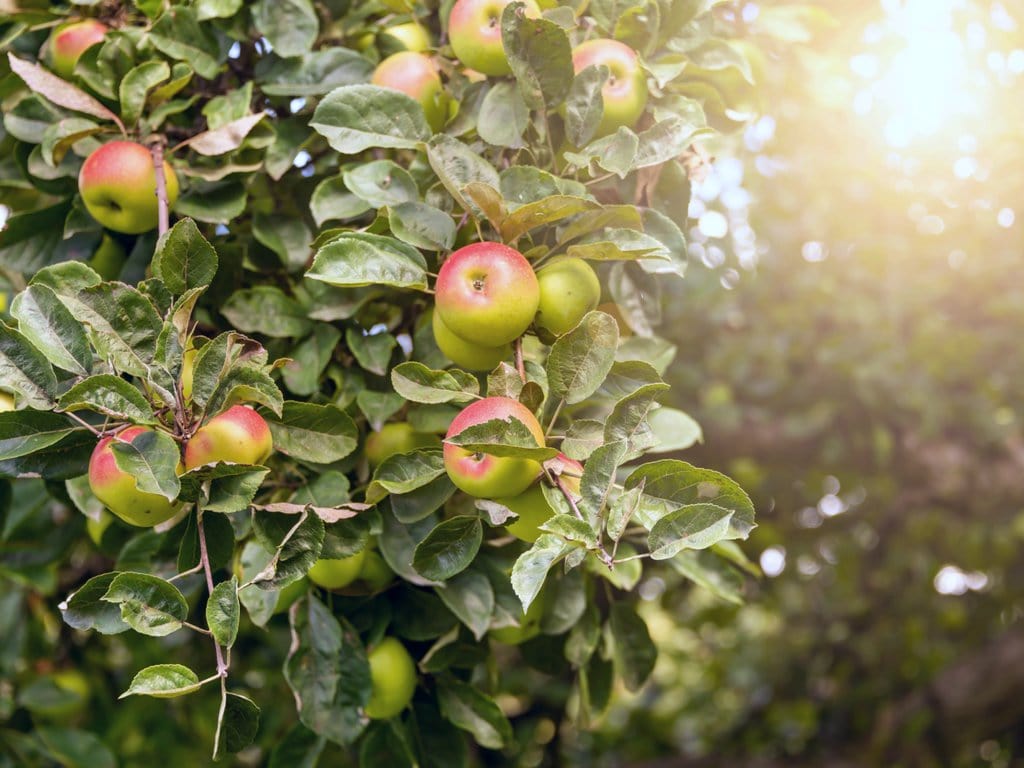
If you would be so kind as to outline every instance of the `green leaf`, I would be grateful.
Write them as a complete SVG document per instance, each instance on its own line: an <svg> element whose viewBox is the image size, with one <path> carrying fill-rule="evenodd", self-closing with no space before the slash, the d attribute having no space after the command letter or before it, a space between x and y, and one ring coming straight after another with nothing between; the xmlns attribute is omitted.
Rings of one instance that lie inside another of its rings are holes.
<svg viewBox="0 0 1024 768"><path fill-rule="evenodd" d="M634 230L617 228L608 230L602 234L602 239L580 244L569 245L567 255L595 261L655 259L666 260L671 259L671 254L661 242L650 236Z"/></svg>
<svg viewBox="0 0 1024 768"><path fill-rule="evenodd" d="M257 29L267 40L278 55L284 57L299 56L308 52L313 46L319 33L319 23L317 14L310 0L257 0L252 6L253 21Z"/></svg>
<svg viewBox="0 0 1024 768"><path fill-rule="evenodd" d="M525 204L510 213L501 225L502 237L511 243L533 229L559 221L599 207L598 203L581 197L562 195L556 195Z"/></svg>
<svg viewBox="0 0 1024 768"><path fill-rule="evenodd" d="M48 756L61 765L70 768L117 768L118 763L113 753L95 734L82 730L49 726L43 726L34 728L34 734L42 744Z"/></svg>
<svg viewBox="0 0 1024 768"><path fill-rule="evenodd" d="M549 109L561 103L567 94L573 79L572 50L566 31L556 24L545 19L532 19L524 16L525 5L520 3L508 3L502 12L501 25L502 44L526 105L533 109Z"/></svg>
<svg viewBox="0 0 1024 768"><path fill-rule="evenodd" d="M593 65L587 67L574 77L566 99L565 116L566 137L573 146L582 147L592 138L603 115L604 107L602 90L609 76L609 69L604 65Z"/></svg>
<svg viewBox="0 0 1024 768"><path fill-rule="evenodd" d="M26 456L54 445L78 429L63 416L47 411L24 410L20 411L0 413L0 461Z"/></svg>
<svg viewBox="0 0 1024 768"><path fill-rule="evenodd" d="M426 485L437 478L445 474L445 470L442 452L437 449L422 449L404 454L396 454L389 457L377 467L366 493L366 503L376 503L390 494L404 494Z"/></svg>
<svg viewBox="0 0 1024 768"><path fill-rule="evenodd" d="M253 742L259 729L260 717L260 710L255 703L248 698L239 694L227 692L224 709L219 721L215 745L215 757L219 757L227 753L233 754L242 751Z"/></svg>
<svg viewBox="0 0 1024 768"><path fill-rule="evenodd" d="M103 601L103 597L108 591L113 581L120 574L112 572L92 577L59 606L65 623L75 629L84 631L93 630L103 634L116 634L126 631L130 628L121 617L121 611L118 605Z"/></svg>
<svg viewBox="0 0 1024 768"><path fill-rule="evenodd" d="M371 85L340 86L328 94L320 101L309 125L327 139L331 147L342 154L352 155L374 147L411 149L432 136L422 106L412 98L398 91Z"/></svg>
<svg viewBox="0 0 1024 768"><path fill-rule="evenodd" d="M305 309L298 301L288 296L280 289L271 285L258 285L253 288L235 291L221 308L221 312L237 329L247 333L258 333L274 338L300 338L312 331L313 323L308 317Z"/></svg>
<svg viewBox="0 0 1024 768"><path fill-rule="evenodd" d="M471 516L456 516L439 524L416 546L412 566L425 578L436 581L444 581L465 570L476 556L482 541L482 525L479 518Z"/></svg>
<svg viewBox="0 0 1024 768"><path fill-rule="evenodd" d="M627 690L634 692L640 689L653 670L657 656L657 649L651 639L646 625L631 603L617 602L612 604L607 627L611 637L615 666Z"/></svg>
<svg viewBox="0 0 1024 768"><path fill-rule="evenodd" d="M220 464L213 467L201 467L193 473L210 477L210 489L209 496L203 506L206 511L228 514L248 509L260 487L269 470L264 468L252 468L245 465L230 465Z"/></svg>
<svg viewBox="0 0 1024 768"><path fill-rule="evenodd" d="M611 316L601 312L594 311L587 314L576 328L558 339L552 347L546 366L550 388L553 395L564 399L569 404L581 403L598 389L610 370L614 361L619 335L617 322Z"/></svg>
<svg viewBox="0 0 1024 768"><path fill-rule="evenodd" d="M578 545L588 549L597 547L598 537L592 526L585 521L569 514L556 514L549 518L539 529L553 535L561 538L570 544Z"/></svg>
<svg viewBox="0 0 1024 768"><path fill-rule="evenodd" d="M680 410L667 407L661 407L648 414L647 421L658 442L647 452L656 453L665 453L684 450L703 440L703 434L700 426L691 416Z"/></svg>
<svg viewBox="0 0 1024 768"><path fill-rule="evenodd" d="M389 227L396 238L417 248L436 251L452 249L456 236L456 225L448 214L433 206L417 201L409 201L388 208Z"/></svg>
<svg viewBox="0 0 1024 768"><path fill-rule="evenodd" d="M124 122L129 125L133 125L141 115L150 91L159 84L169 79L172 71L166 62L155 60L142 63L135 67L127 73L121 81L118 88L121 116Z"/></svg>
<svg viewBox="0 0 1024 768"><path fill-rule="evenodd" d="M173 584L157 577L142 573L125 572L117 574L101 600L119 605L122 619L135 631L148 636L163 637L180 629L188 614L188 605L183 595Z"/></svg>
<svg viewBox="0 0 1024 768"><path fill-rule="evenodd" d="M445 134L437 134L431 138L426 147L428 161L440 181L454 199L464 210L479 213L481 209L471 204L462 193L465 187L473 182L484 183L497 190L499 184L499 179L496 169L462 142Z"/></svg>
<svg viewBox="0 0 1024 768"><path fill-rule="evenodd" d="M175 295L181 295L194 288L205 288L211 283L218 269L218 260L216 252L210 243L205 239L192 219L185 218L180 220L158 240L152 264L153 274L163 280L168 289Z"/></svg>
<svg viewBox="0 0 1024 768"><path fill-rule="evenodd" d="M47 127L44 133L40 147L43 160L53 167L59 167L72 146L83 139L104 131L105 127L85 118L71 117L59 121Z"/></svg>
<svg viewBox="0 0 1024 768"><path fill-rule="evenodd" d="M513 416L503 419L493 419L470 426L453 436L445 438L445 442L472 452L480 452L499 457L513 457L543 461L555 457L559 453L556 449L539 446L536 437L527 426Z"/></svg>
<svg viewBox="0 0 1024 768"><path fill-rule="evenodd" d="M308 261L312 236L303 219L295 216L269 215L257 212L253 219L253 233L256 240L274 252L289 272L295 272L305 267Z"/></svg>
<svg viewBox="0 0 1024 768"><path fill-rule="evenodd" d="M6 390L13 391L21 404L34 408L48 410L53 404L53 396L57 388L56 375L49 361L24 335L0 322L0 385Z"/></svg>
<svg viewBox="0 0 1024 768"><path fill-rule="evenodd" d="M152 301L138 290L122 283L102 283L79 291L74 297L62 294L61 298L75 316L89 327L91 340L100 357L111 360L116 370L151 380L149 365L155 356L157 341L163 329L163 321Z"/></svg>
<svg viewBox="0 0 1024 768"><path fill-rule="evenodd" d="M213 571L223 567L231 562L235 546L234 530L229 519L221 514L204 515L203 524L208 560ZM185 529L181 536L177 559L177 571L183 572L199 566L201 559L201 549L199 543L195 514L190 514L187 519Z"/></svg>
<svg viewBox="0 0 1024 768"><path fill-rule="evenodd" d="M563 453L572 459L584 461L599 447L604 444L604 426L602 422L590 419L577 419L572 422L567 430L565 438L560 446Z"/></svg>
<svg viewBox="0 0 1024 768"><path fill-rule="evenodd" d="M517 559L513 567L511 577L512 585L523 606L523 612L527 611L541 589L551 567L567 555L571 547L558 536L550 534L542 534L531 547Z"/></svg>
<svg viewBox="0 0 1024 768"><path fill-rule="evenodd" d="M423 290L427 287L426 262L418 250L393 238L377 235L353 232L340 235L322 247L317 251L311 269L305 274L308 278L341 287L352 287L372 285L382 285Z"/></svg>
<svg viewBox="0 0 1024 768"><path fill-rule="evenodd" d="M343 172L342 177L346 187L354 194L374 208L378 208L418 200L419 194L415 180L409 172L391 160L378 160L358 165Z"/></svg>
<svg viewBox="0 0 1024 768"><path fill-rule="evenodd" d="M638 145L633 166L638 169L662 164L678 156L688 148L695 139L710 132L708 128L701 127L682 117L673 116L640 133L638 137Z"/></svg>
<svg viewBox="0 0 1024 768"><path fill-rule="evenodd" d="M448 370L433 370L418 362L404 362L395 367L391 373L391 381L395 391L405 399L413 402L429 404L452 403L463 403L473 401L479 394L479 383L476 377L456 369Z"/></svg>
<svg viewBox="0 0 1024 768"><path fill-rule="evenodd" d="M330 324L318 323L314 326L313 334L300 343L289 355L293 359L281 369L282 376L287 387L294 395L309 396L320 390L320 377L333 356L334 351L341 337L341 332Z"/></svg>
<svg viewBox="0 0 1024 768"><path fill-rule="evenodd" d="M174 501L177 497L181 487L177 472L181 457L178 445L170 435L158 430L151 430L136 436L130 443L116 439L110 444L117 467L132 476L138 489L143 492L162 495L169 501Z"/></svg>
<svg viewBox="0 0 1024 768"><path fill-rule="evenodd" d="M211 593L206 606L206 618L207 624L216 642L229 649L234 643L238 632L240 616L237 579L233 576L230 581L225 581L216 585Z"/></svg>
<svg viewBox="0 0 1024 768"><path fill-rule="evenodd" d="M275 553L268 564L251 581L262 589L276 589L287 585L303 577L317 560L321 552L325 531L323 521L316 515L304 510L299 516L258 511L253 518L254 531L262 543Z"/></svg>
<svg viewBox="0 0 1024 768"><path fill-rule="evenodd" d="M495 593L486 575L472 568L468 568L447 581L443 586L437 587L436 591L441 600L458 619L470 629L477 640L481 640L489 628L495 605Z"/></svg>
<svg viewBox="0 0 1024 768"><path fill-rule="evenodd" d="M273 556L259 541L249 540L242 549L239 559L240 572L239 577L246 585L241 588L238 593L241 605L245 607L251 621L257 626L264 627L273 615L282 590L261 588L248 583L266 568ZM209 519L219 519L215 516Z"/></svg>
<svg viewBox="0 0 1024 768"><path fill-rule="evenodd" d="M720 598L736 605L742 605L743 576L719 557L706 550L684 550L667 562L676 572Z"/></svg>
<svg viewBox="0 0 1024 768"><path fill-rule="evenodd" d="M173 59L187 63L201 76L209 81L217 78L223 58L216 38L209 24L199 24L193 9L178 5L169 7L154 24L147 38L155 48Z"/></svg>
<svg viewBox="0 0 1024 768"><path fill-rule="evenodd" d="M138 390L122 378L109 374L101 374L84 379L61 396L57 406L64 411L72 411L87 409L116 419L134 424L156 424L157 420L150 404Z"/></svg>
<svg viewBox="0 0 1024 768"><path fill-rule="evenodd" d="M685 506L666 515L659 519L652 528L649 535L649 547L652 559L657 560L669 559L685 549L706 549L729 536L730 523L734 514L732 510L709 503L699 503Z"/></svg>
<svg viewBox="0 0 1024 768"><path fill-rule="evenodd" d="M622 536L627 526L629 521L639 508L644 485L643 483L621 493L612 501L607 518L606 531L611 539L618 541Z"/></svg>
<svg viewBox="0 0 1024 768"><path fill-rule="evenodd" d="M144 668L135 675L128 689L117 698L121 699L134 695L141 695L159 698L176 698L199 690L201 686L198 676L189 668L179 664L160 664Z"/></svg>
<svg viewBox="0 0 1024 768"><path fill-rule="evenodd" d="M511 725L495 702L476 688L453 677L445 676L438 679L438 698L442 714L448 720L458 727L471 733L480 745L489 749L501 749L512 741L513 737Z"/></svg>
<svg viewBox="0 0 1024 768"><path fill-rule="evenodd" d="M360 366L365 370L380 376L386 375L389 362L393 351L397 346L397 341L391 334L384 332L370 334L351 326L346 329L346 344Z"/></svg>
<svg viewBox="0 0 1024 768"><path fill-rule="evenodd" d="M616 478L616 471L626 455L626 444L617 440L603 445L592 452L585 465L580 483L580 488L584 503L590 513L592 522L603 510Z"/></svg>
<svg viewBox="0 0 1024 768"><path fill-rule="evenodd" d="M529 109L520 90L515 83L508 81L499 81L487 93L483 100L477 123L477 128L480 138L492 145L511 148L517 148L523 145L522 135L529 124Z"/></svg>
<svg viewBox="0 0 1024 768"><path fill-rule="evenodd" d="M641 436L648 430L646 419L649 413L657 407L656 398L669 389L668 385L663 383L656 383L643 386L620 400L615 405L605 424L604 436L606 441L625 443L634 453L647 447L647 443L639 443Z"/></svg>
<svg viewBox="0 0 1024 768"><path fill-rule="evenodd" d="M356 448L358 441L358 430L350 417L335 405L320 405L295 401L285 401L281 418L267 418L274 442L275 449L298 460L319 463L330 463L347 457Z"/></svg>
<svg viewBox="0 0 1024 768"><path fill-rule="evenodd" d="M213 18L227 18L235 15L241 8L243 4L243 0L196 0L194 5L197 17L201 22Z"/></svg>
<svg viewBox="0 0 1024 768"><path fill-rule="evenodd" d="M256 126L266 116L263 112L243 116L217 128L193 135L183 143L201 155L208 156L216 156L223 155L238 149Z"/></svg>
<svg viewBox="0 0 1024 768"><path fill-rule="evenodd" d="M261 91L268 96L306 97L323 95L340 86L366 83L372 75L373 65L365 56L343 47L331 47L307 53L299 57L264 59L257 64L255 74Z"/></svg>
<svg viewBox="0 0 1024 768"><path fill-rule="evenodd" d="M325 178L314 190L310 200L310 211L319 227L331 220L345 221L357 217L370 210L371 206L367 202L350 192L342 176Z"/></svg>

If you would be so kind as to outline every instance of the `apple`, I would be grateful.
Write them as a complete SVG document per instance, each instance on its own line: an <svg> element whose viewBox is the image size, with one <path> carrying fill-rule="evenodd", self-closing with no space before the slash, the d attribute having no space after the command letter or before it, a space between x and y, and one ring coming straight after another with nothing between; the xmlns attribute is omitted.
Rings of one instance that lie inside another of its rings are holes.
<svg viewBox="0 0 1024 768"><path fill-rule="evenodd" d="M408 423L387 423L378 431L371 432L367 435L364 448L365 454L370 467L376 467L389 457L396 454L410 452L419 448L437 447L441 444L437 435L415 431Z"/></svg>
<svg viewBox="0 0 1024 768"><path fill-rule="evenodd" d="M318 559L308 573L309 580L318 586L331 590L344 588L359 578L365 555L365 549L350 557L338 559Z"/></svg>
<svg viewBox="0 0 1024 768"><path fill-rule="evenodd" d="M643 112L647 102L648 92L645 75L635 51L625 44L615 40L599 38L587 41L573 49L572 56L574 70L577 74L589 66L603 64L609 68L609 77L602 89L604 111L595 133L596 138L616 131L620 126L633 127Z"/></svg>
<svg viewBox="0 0 1024 768"><path fill-rule="evenodd" d="M460 248L451 254L440 268L435 288L436 312L449 330L466 341L493 348L510 342L520 336L532 323L538 307L540 296L537 278L530 264L520 252L501 243L481 242Z"/></svg>
<svg viewBox="0 0 1024 768"><path fill-rule="evenodd" d="M205 465L220 462L259 465L269 457L273 448L272 435L266 422L251 406L235 405L211 419L195 433L185 447L185 468L189 470Z"/></svg>
<svg viewBox="0 0 1024 768"><path fill-rule="evenodd" d="M140 144L127 141L112 141L95 150L83 163L79 176L79 188L82 199L89 213L103 226L114 231L129 234L139 234L153 229L158 224L158 203L156 195L156 177L150 150ZM165 161L164 166L168 204L173 205L178 197L179 188L177 178L171 166Z"/></svg>
<svg viewBox="0 0 1024 768"><path fill-rule="evenodd" d="M113 516L105 509L101 511L98 521L91 518L87 518L86 523L86 529L90 538L97 547L101 546L103 535L108 527L113 523Z"/></svg>
<svg viewBox="0 0 1024 768"><path fill-rule="evenodd" d="M574 328L586 314L596 308L600 300L601 286L596 274L586 261L575 256L554 260L537 271L540 299L535 324L538 329L553 337L561 336Z"/></svg>
<svg viewBox="0 0 1024 768"><path fill-rule="evenodd" d="M92 269L98 273L103 280L107 281L118 280L127 257L124 247L108 234L104 233L99 246L87 263Z"/></svg>
<svg viewBox="0 0 1024 768"><path fill-rule="evenodd" d="M458 366L467 370L487 372L491 371L501 362L511 357L512 349L508 343L497 347L484 346L465 340L455 334L445 325L438 312L433 311L431 320L435 341L440 351L450 360Z"/></svg>
<svg viewBox="0 0 1024 768"><path fill-rule="evenodd" d="M16 409L13 395L7 392L0 391L0 412L12 411Z"/></svg>
<svg viewBox="0 0 1024 768"><path fill-rule="evenodd" d="M427 122L434 131L439 131L447 119L447 106L443 87L437 67L429 57L422 53L411 51L403 51L387 57L376 67L371 79L372 84L402 92L414 99L422 106Z"/></svg>
<svg viewBox="0 0 1024 768"><path fill-rule="evenodd" d="M534 600L524 615L521 611L518 617L519 624L489 630L489 636L496 641L510 645L518 645L540 634L540 626L545 609L544 590Z"/></svg>
<svg viewBox="0 0 1024 768"><path fill-rule="evenodd" d="M451 10L448 21L448 30L451 46L456 56L463 65L486 75L501 76L510 74L511 70L503 46L500 23L504 8L513 0L456 0ZM540 9L534 0L525 0L527 16L535 18L540 16Z"/></svg>
<svg viewBox="0 0 1024 768"><path fill-rule="evenodd" d="M305 595L309 585L309 580L306 578L302 578L285 586L279 591L277 600L273 610L273 616L287 611L291 606L295 602Z"/></svg>
<svg viewBox="0 0 1024 768"><path fill-rule="evenodd" d="M97 444L89 461L88 481L94 495L113 513L129 524L141 527L150 527L168 520L178 512L182 505L167 500L164 496L139 490L134 477L117 466L111 443L115 440L123 442L132 442L141 435L152 431L150 427L132 426L113 436L103 438Z"/></svg>
<svg viewBox="0 0 1024 768"><path fill-rule="evenodd" d="M56 28L48 41L49 58L53 71L61 77L66 79L72 76L76 64L83 52L93 45L102 42L108 30L107 26L94 19L85 19L65 24Z"/></svg>
<svg viewBox="0 0 1024 768"><path fill-rule="evenodd" d="M518 495L528 488L541 471L539 462L529 459L510 457L498 457L482 453L475 453L446 442L443 451L445 467L449 477L456 486L471 496L491 499ZM539 445L545 445L544 433L534 414L518 401L504 397L488 397L474 402L462 410L454 419L446 435L446 439L456 436L469 427L494 419L506 419L513 417L525 424L535 437Z"/></svg>
<svg viewBox="0 0 1024 768"><path fill-rule="evenodd" d="M370 698L364 710L368 718L375 719L388 719L397 715L410 703L416 686L416 667L412 658L404 646L398 639L389 636L382 639L367 655L369 664L372 688Z"/></svg>
<svg viewBox="0 0 1024 768"><path fill-rule="evenodd" d="M364 583L371 593L379 592L389 585L394 579L394 573L383 558L378 552L368 549L365 554L359 575L359 579Z"/></svg>
<svg viewBox="0 0 1024 768"><path fill-rule="evenodd" d="M194 347L190 344L183 353L182 365L180 375L180 381L182 397L187 401L191 400L193 388L194 371L195 359L199 351Z"/></svg>
<svg viewBox="0 0 1024 768"><path fill-rule="evenodd" d="M555 511L548 502L540 482L534 484L522 493L511 497L494 500L516 513L519 517L516 521L506 524L506 529L512 534L523 541L534 543L542 533L538 528L554 515ZM563 474L560 479L578 502L580 495L580 476L584 468L580 463L560 454L559 458L564 462L573 474Z"/></svg>
<svg viewBox="0 0 1024 768"><path fill-rule="evenodd" d="M394 40L394 45L403 48L407 51L416 52L423 52L431 48L433 44L429 31L419 23L414 21L387 27L381 34Z"/></svg>

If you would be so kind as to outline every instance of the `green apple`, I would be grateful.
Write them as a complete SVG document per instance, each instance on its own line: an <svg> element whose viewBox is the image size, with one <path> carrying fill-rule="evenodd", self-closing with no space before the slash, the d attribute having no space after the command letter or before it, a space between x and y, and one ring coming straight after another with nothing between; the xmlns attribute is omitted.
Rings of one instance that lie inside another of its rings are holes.
<svg viewBox="0 0 1024 768"><path fill-rule="evenodd" d="M185 451L185 468L190 470L200 466L221 462L259 465L269 457L273 448L272 435L266 422L251 406L235 405L211 419L196 432L188 442Z"/></svg>
<svg viewBox="0 0 1024 768"><path fill-rule="evenodd" d="M308 573L309 580L318 586L331 590L344 588L359 578L365 556L365 549L350 557L338 559L318 559Z"/></svg>
<svg viewBox="0 0 1024 768"><path fill-rule="evenodd" d="M471 371L491 372L500 362L509 358L512 353L511 344L506 344L496 347L483 346L463 339L455 334L445 325L438 312L433 311L431 320L435 341L440 351L450 360L461 368Z"/></svg>
<svg viewBox="0 0 1024 768"><path fill-rule="evenodd" d="M511 70L503 46L500 22L504 8L513 0L456 0L449 15L448 32L453 51L463 65L486 75L499 76L511 74ZM525 0L527 16L535 18L540 16L540 9L534 0Z"/></svg>
<svg viewBox="0 0 1024 768"><path fill-rule="evenodd" d="M439 131L447 119L447 105L443 87L437 66L426 54L410 51L404 51L392 55L383 60L376 68L371 79L372 84L402 92L414 99L422 106L428 123L434 131Z"/></svg>
<svg viewBox="0 0 1024 768"><path fill-rule="evenodd" d="M123 246L108 234L104 233L99 246L87 263L94 270L98 273L103 280L108 281L117 280L126 261L127 255Z"/></svg>
<svg viewBox="0 0 1024 768"><path fill-rule="evenodd" d="M429 32L423 25L413 21L388 27L380 34L384 37L389 38L388 42L394 41L393 45L407 51L423 53L434 46Z"/></svg>
<svg viewBox="0 0 1024 768"><path fill-rule="evenodd" d="M519 539L532 543L542 534L539 528L554 515L555 511L548 502L540 482L534 484L522 493L511 497L495 499L498 503L510 509L518 515L517 521L506 524L506 529ZM560 479L578 502L580 497L580 477L584 468L580 463L560 454L559 458L566 464L572 474L563 474Z"/></svg>
<svg viewBox="0 0 1024 768"><path fill-rule="evenodd" d="M54 31L48 41L48 55L53 71L61 77L66 79L72 76L75 66L84 51L93 45L102 42L109 28L95 19L84 19L58 26Z"/></svg>
<svg viewBox="0 0 1024 768"><path fill-rule="evenodd" d="M540 297L535 323L538 329L554 337L561 336L574 328L586 314L596 308L600 300L601 286L596 273L585 260L574 257L566 257L551 262L537 271Z"/></svg>
<svg viewBox="0 0 1024 768"><path fill-rule="evenodd" d="M393 637L384 637L368 654L372 689L370 698L365 708L365 714L372 719L388 719L397 715L409 705L416 687L416 667L412 658L401 642Z"/></svg>
<svg viewBox="0 0 1024 768"><path fill-rule="evenodd" d="M12 411L16 409L13 395L4 391L0 391L0 412Z"/></svg>
<svg viewBox="0 0 1024 768"><path fill-rule="evenodd" d="M132 443L140 436L152 431L150 427L132 426L113 436L101 439L93 451L89 464L88 482L95 496L113 513L129 524L141 527L150 527L168 520L178 512L182 505L167 500L163 495L145 492L138 489L135 478L118 467L111 444L114 440Z"/></svg>
<svg viewBox="0 0 1024 768"><path fill-rule="evenodd" d="M643 112L647 102L648 92L645 73L634 50L625 44L615 40L602 38L586 41L573 49L572 56L574 70L577 74L589 66L604 65L609 68L609 77L602 89L604 112L595 132L596 138L616 132L620 126L633 127Z"/></svg>
<svg viewBox="0 0 1024 768"><path fill-rule="evenodd" d="M309 582L307 578L302 578L287 585L280 590L273 610L273 614L279 614L287 611L291 606L305 594L309 586Z"/></svg>
<svg viewBox="0 0 1024 768"><path fill-rule="evenodd" d="M140 144L127 141L112 141L95 150L84 162L79 173L79 191L88 212L103 226L114 231L129 234L139 234L156 228L158 221L158 203L156 195L156 176L150 151ZM165 160L164 169L168 202L172 206L177 199L179 190L177 176Z"/></svg>
<svg viewBox="0 0 1024 768"><path fill-rule="evenodd" d="M475 453L446 442L443 449L445 466L448 476L456 486L471 496L492 499L519 495L528 488L541 471L541 465L535 460L511 457L498 457L482 453ZM456 416L447 432L446 439L456 436L469 427L495 419L506 419L513 417L526 425L541 446L545 445L544 433L538 421L531 411L516 400L504 397L488 397L471 403Z"/></svg>
<svg viewBox="0 0 1024 768"><path fill-rule="evenodd" d="M87 518L86 523L86 529L90 538L97 547L101 547L102 538L105 531L113 522L113 516L105 509L101 511L98 521L92 518Z"/></svg>
<svg viewBox="0 0 1024 768"><path fill-rule="evenodd" d="M532 266L519 251L500 243L480 242L458 249L447 258L439 270L435 288L436 311L448 329L464 340L492 348L507 344L523 334L533 321L539 304L539 286Z"/></svg>
<svg viewBox="0 0 1024 768"><path fill-rule="evenodd" d="M378 466L387 458L396 454L410 452L419 448L440 447L440 441L437 435L415 431L408 423L387 423L378 431L371 432L367 435L364 448L365 455L371 468Z"/></svg>
<svg viewBox="0 0 1024 768"><path fill-rule="evenodd" d="M372 550L366 550L359 578L364 583L371 593L379 592L389 585L394 579L394 573L380 554Z"/></svg>
<svg viewBox="0 0 1024 768"><path fill-rule="evenodd" d="M491 638L502 643L512 645L518 645L540 634L540 626L545 609L544 590L534 600L524 615L521 611L518 617L519 624L492 629L488 633Z"/></svg>

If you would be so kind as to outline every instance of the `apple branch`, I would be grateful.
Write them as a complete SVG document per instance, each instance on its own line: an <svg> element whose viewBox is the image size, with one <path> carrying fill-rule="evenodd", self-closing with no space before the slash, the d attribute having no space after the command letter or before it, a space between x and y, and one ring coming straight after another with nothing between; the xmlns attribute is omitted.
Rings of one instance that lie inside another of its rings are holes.
<svg viewBox="0 0 1024 768"><path fill-rule="evenodd" d="M526 374L522 348L522 336L516 339L514 344L516 367L523 384L527 384L527 376Z"/></svg>
<svg viewBox="0 0 1024 768"><path fill-rule="evenodd" d="M164 168L164 146L162 140L156 140L149 146L153 161L156 184L156 194L158 201L158 233L161 237L169 228L169 206Z"/></svg>

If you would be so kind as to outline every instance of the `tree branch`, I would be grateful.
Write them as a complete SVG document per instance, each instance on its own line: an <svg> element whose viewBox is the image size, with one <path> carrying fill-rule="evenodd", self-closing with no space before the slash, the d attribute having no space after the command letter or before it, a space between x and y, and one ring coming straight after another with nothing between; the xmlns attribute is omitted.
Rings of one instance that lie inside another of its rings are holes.
<svg viewBox="0 0 1024 768"><path fill-rule="evenodd" d="M156 183L156 194L158 202L158 234L162 236L169 229L169 206L164 168L164 146L162 140L156 140L149 146L153 161Z"/></svg>

